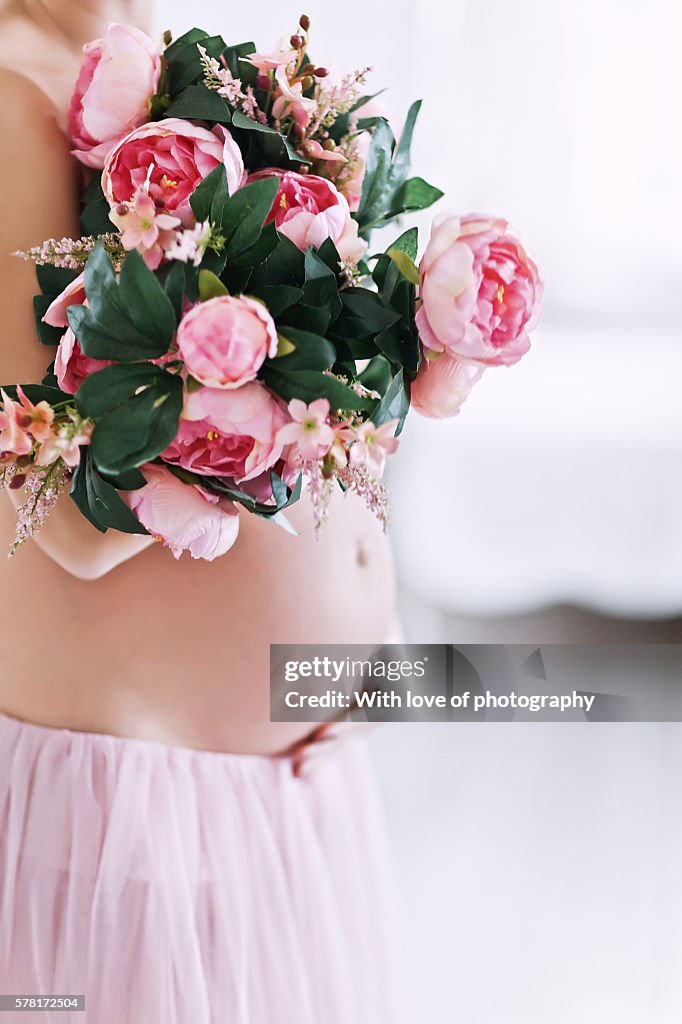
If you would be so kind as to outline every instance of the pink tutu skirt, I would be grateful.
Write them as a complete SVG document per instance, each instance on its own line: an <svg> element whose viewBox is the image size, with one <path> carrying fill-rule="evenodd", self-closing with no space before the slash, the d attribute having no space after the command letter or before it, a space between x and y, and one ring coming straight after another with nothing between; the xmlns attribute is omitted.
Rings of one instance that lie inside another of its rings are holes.
<svg viewBox="0 0 682 1024"><path fill-rule="evenodd" d="M289 759L205 752L155 742L39 726L0 715L0 993L27 995L85 995L85 1012L43 1010L0 1013L1 1024L374 1024L396 1024L408 1020L394 886L381 813L363 740L348 739L308 778L295 778Z"/></svg>

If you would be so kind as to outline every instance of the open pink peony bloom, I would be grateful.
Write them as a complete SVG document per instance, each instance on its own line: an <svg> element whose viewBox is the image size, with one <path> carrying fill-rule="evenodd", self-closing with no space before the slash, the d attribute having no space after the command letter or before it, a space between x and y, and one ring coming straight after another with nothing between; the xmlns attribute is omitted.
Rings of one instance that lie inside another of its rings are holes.
<svg viewBox="0 0 682 1024"><path fill-rule="evenodd" d="M150 38L136 28L113 23L107 26L104 37L86 45L79 75L68 109L68 131L74 147L73 154L85 165L95 168L102 168L109 153L122 137L149 119L149 101L157 90L161 71L160 49Z"/></svg>
<svg viewBox="0 0 682 1024"><path fill-rule="evenodd" d="M147 484L138 490L122 492L123 498L149 533L168 547L177 559L188 550L192 558L211 561L227 552L236 541L239 530L239 517L235 505L228 500L210 494L199 487L183 483L167 469L150 463L141 468Z"/></svg>
<svg viewBox="0 0 682 1024"><path fill-rule="evenodd" d="M70 305L82 305L86 300L84 281L84 274L79 274L50 305L42 319L51 326L67 328L60 341L55 358L55 373L61 390L75 395L84 378L99 370L112 364L108 361L97 360L85 355L68 324L67 310Z"/></svg>
<svg viewBox="0 0 682 1024"><path fill-rule="evenodd" d="M292 421L278 430L277 440L285 445L295 445L295 450L303 461L315 461L323 457L330 448L335 438L334 429L327 423L330 409L329 401L325 398L319 398L308 405L300 399L293 399L287 404Z"/></svg>
<svg viewBox="0 0 682 1024"><path fill-rule="evenodd" d="M181 225L180 217L157 211L154 201L149 194L146 186L139 186L130 203L119 203L110 211L110 218L121 233L121 243L126 251L137 250L143 255L146 264L153 270L158 268L164 256L164 250L171 247L175 241L176 235L175 229Z"/></svg>
<svg viewBox="0 0 682 1024"><path fill-rule="evenodd" d="M394 435L398 419L393 419L377 427L370 420L354 429L355 440L350 449L349 460L352 467L364 466L371 475L379 479L383 473L386 456L395 452L399 446L399 441Z"/></svg>
<svg viewBox="0 0 682 1024"><path fill-rule="evenodd" d="M201 181L221 162L225 166L229 193L233 193L242 185L244 170L240 149L222 125L209 130L182 119L168 118L144 125L127 135L108 156L102 175L102 188L111 207L130 202L139 187L145 187L158 209L177 216L187 228L197 223L188 199Z"/></svg>
<svg viewBox="0 0 682 1024"><path fill-rule="evenodd" d="M266 168L251 175L249 181L275 176L281 180L268 221L274 221L279 233L285 235L303 252L310 246L319 247L328 237L333 241L342 259L357 262L365 252L367 245L358 235L357 223L351 218L347 201L330 181L313 174L304 175L275 168Z"/></svg>
<svg viewBox="0 0 682 1024"><path fill-rule="evenodd" d="M431 237L421 262L420 303L416 320L421 340L425 347L489 365L512 365L527 352L530 345L528 334L539 318L542 294L542 284L538 270L504 220L473 214L460 218L454 215L444 214L434 220Z"/></svg>
<svg viewBox="0 0 682 1024"><path fill-rule="evenodd" d="M260 381L253 381L233 390L221 390L204 387L187 394L177 436L163 454L164 459L199 474L227 477L239 484L253 480L269 471L277 462L282 454L282 443L277 440L277 433L287 420L286 407Z"/></svg>
<svg viewBox="0 0 682 1024"><path fill-rule="evenodd" d="M434 358L424 358L416 378L410 385L411 407L424 416L432 418L442 418L453 417L458 414L474 385L481 378L484 368L480 364L461 360L446 353L438 354L434 353Z"/></svg>
<svg viewBox="0 0 682 1024"><path fill-rule="evenodd" d="M219 296L205 302L197 304L183 317L178 328L177 339L178 350L190 375L203 384L216 388L232 389L254 379L266 357L272 357L277 353L278 341L276 327L266 307L256 300L245 296Z"/></svg>

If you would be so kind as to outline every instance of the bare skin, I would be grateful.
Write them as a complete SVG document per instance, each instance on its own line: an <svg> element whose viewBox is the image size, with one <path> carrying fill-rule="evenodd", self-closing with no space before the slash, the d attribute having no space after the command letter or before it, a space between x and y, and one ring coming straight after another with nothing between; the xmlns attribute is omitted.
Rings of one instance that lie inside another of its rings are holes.
<svg viewBox="0 0 682 1024"><path fill-rule="evenodd" d="M356 498L339 494L319 542L314 535L311 510L305 499L289 515L301 535L297 539L270 524L244 513L237 545L213 564L191 560L187 554L179 561L149 539L112 533L102 536L82 518L66 496L42 531L9 561L2 554L12 540L18 491L0 497L0 712L49 726L145 738L204 749L249 753L281 753L310 733L310 725L269 723L269 643L377 643L388 637L394 617L394 578L390 547L380 528ZM0 131L6 151L0 164L0 279L2 283L3 334L0 343L0 383L39 381L51 354L36 341L30 304L35 287L33 268L8 254L48 238L77 233L76 174L59 126L78 66L82 42L99 35L108 20L129 21L147 27L135 3L104 4L97 0L54 3L44 0L25 12L22 4L0 10L0 90L14 99L0 111ZM31 40L32 82L25 76L26 54L17 67L16 47L18 39ZM43 64L32 55L47 55Z"/></svg>

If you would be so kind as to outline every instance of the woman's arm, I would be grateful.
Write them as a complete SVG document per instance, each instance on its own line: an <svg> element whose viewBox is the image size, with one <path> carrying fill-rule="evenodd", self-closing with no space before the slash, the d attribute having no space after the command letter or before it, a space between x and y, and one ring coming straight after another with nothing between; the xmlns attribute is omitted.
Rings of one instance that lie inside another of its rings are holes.
<svg viewBox="0 0 682 1024"><path fill-rule="evenodd" d="M0 287L2 291L2 331L0 335L0 384L39 382L51 357L51 350L37 342L31 298L37 291L34 267L11 254L17 250L24 250L51 237L78 236L77 184L76 169L50 103L38 88L22 76L0 68L0 136L4 148L0 163ZM103 536L83 517L65 494L42 529L36 534L34 542L66 571L82 579L95 579L146 548L154 541L151 537L126 535L112 531ZM16 505L22 501L22 491L6 492Z"/></svg>

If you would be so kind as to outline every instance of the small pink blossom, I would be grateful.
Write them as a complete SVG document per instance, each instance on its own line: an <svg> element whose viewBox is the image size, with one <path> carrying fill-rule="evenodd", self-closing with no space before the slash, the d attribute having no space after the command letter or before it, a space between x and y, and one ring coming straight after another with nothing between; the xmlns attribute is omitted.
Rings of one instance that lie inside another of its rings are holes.
<svg viewBox="0 0 682 1024"><path fill-rule="evenodd" d="M334 430L328 423L330 404L326 398L320 398L308 404L299 399L290 400L288 408L292 421L279 430L277 436L278 442L285 445L293 444L302 461L315 461L323 457L329 449L335 438Z"/></svg>
<svg viewBox="0 0 682 1024"><path fill-rule="evenodd" d="M40 466L48 466L59 458L70 468L74 468L80 463L80 446L89 444L93 428L93 424L81 424L74 429L73 425L64 424L56 432L51 434L41 445L35 463Z"/></svg>
<svg viewBox="0 0 682 1024"><path fill-rule="evenodd" d="M305 130L308 126L317 107L317 103L315 99L303 97L303 82L290 82L288 75L288 65L280 64L275 70L275 78L278 88L277 96L272 107L272 115L275 119L282 120L291 115L299 129Z"/></svg>
<svg viewBox="0 0 682 1024"><path fill-rule="evenodd" d="M386 456L395 452L399 445L399 440L393 436L398 419L393 419L377 427L370 421L364 422L358 427L354 429L355 440L350 449L349 461L352 468L365 467L370 474L377 478L381 477L384 469Z"/></svg>
<svg viewBox="0 0 682 1024"><path fill-rule="evenodd" d="M20 425L19 418L21 411L21 406L10 398L4 390L0 389L0 396L2 400L3 410L0 414L0 452L4 454L25 455L32 451L34 441L26 429L28 424Z"/></svg>
<svg viewBox="0 0 682 1024"><path fill-rule="evenodd" d="M181 223L180 218L157 210L156 204L149 194L147 187L143 185L137 188L130 202L120 203L113 207L109 217L121 233L121 243L126 251L136 250L142 254L146 263L152 270L157 269L163 258L164 252L175 240L175 230Z"/></svg>

